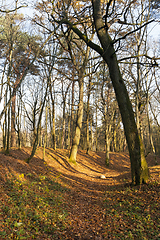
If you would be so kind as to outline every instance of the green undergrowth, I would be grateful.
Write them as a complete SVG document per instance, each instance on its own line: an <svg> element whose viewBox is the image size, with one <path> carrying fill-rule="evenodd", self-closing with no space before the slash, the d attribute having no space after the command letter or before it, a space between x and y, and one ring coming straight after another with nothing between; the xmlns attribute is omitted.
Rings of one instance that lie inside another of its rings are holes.
<svg viewBox="0 0 160 240"><path fill-rule="evenodd" d="M114 190L106 192L105 199L106 222L105 223L108 230L108 234L106 237L109 239L124 239L133 240L131 239L138 240L152 240L150 239L160 240L160 184L156 182L151 183L153 184L144 185L144 187L138 189L137 187L133 188L128 187L120 191Z"/></svg>
<svg viewBox="0 0 160 240"><path fill-rule="evenodd" d="M65 203L63 197L64 192L66 189L64 188L53 179L51 179L46 176L40 176L36 178L31 175L33 174L28 174L25 176L22 174L17 177L13 176L8 178L3 187L3 192L5 192L5 198L0 204L0 239L42 239L57 239L56 232L60 232L64 230L66 222L67 212L65 209Z"/></svg>

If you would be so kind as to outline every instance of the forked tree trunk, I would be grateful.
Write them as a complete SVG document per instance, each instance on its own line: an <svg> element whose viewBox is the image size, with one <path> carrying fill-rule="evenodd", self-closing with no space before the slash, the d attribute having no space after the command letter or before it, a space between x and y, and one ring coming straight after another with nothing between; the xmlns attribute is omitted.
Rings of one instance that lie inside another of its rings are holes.
<svg viewBox="0 0 160 240"><path fill-rule="evenodd" d="M115 92L121 115L127 142L130 156L131 166L132 184L141 184L142 182L146 182L149 177L149 173L147 163L144 154L144 150L142 141L138 132L131 103L129 98L128 93L121 74L119 68L118 63L112 41L105 27L102 19L101 6L101 0L92 0L93 8L93 13L94 21L98 37L101 43L102 47L104 51L103 56L102 56L108 66L111 79Z"/></svg>

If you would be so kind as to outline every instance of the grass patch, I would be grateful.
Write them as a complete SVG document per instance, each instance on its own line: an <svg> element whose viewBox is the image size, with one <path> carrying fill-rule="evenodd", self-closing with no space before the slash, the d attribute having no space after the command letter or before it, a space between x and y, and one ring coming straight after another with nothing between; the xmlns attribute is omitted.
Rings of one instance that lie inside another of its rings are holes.
<svg viewBox="0 0 160 240"><path fill-rule="evenodd" d="M63 198L63 191L67 190L53 180L45 176L40 176L36 178L29 174L28 174L25 179L23 173L17 177L12 177L7 180L3 188L6 195L6 198L1 202L0 219L1 219L0 224L0 239L41 239L42 235L44 239L57 239L56 233L65 230L66 219L67 213L65 209L65 204Z"/></svg>

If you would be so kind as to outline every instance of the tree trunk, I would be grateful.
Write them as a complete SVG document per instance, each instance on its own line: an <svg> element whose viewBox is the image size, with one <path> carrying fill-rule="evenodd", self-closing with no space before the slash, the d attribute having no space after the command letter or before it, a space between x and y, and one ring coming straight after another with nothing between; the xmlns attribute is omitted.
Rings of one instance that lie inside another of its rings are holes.
<svg viewBox="0 0 160 240"><path fill-rule="evenodd" d="M10 141L10 105L8 108L8 116L7 129L7 135L6 133L7 139L6 152L7 153L9 153Z"/></svg>
<svg viewBox="0 0 160 240"><path fill-rule="evenodd" d="M73 129L74 115L74 89L75 81L73 81L72 84L72 98L71 102L72 100L71 105L71 112L70 127L70 146L72 146L73 133Z"/></svg>
<svg viewBox="0 0 160 240"><path fill-rule="evenodd" d="M114 124L113 135L113 152L117 152L117 130Z"/></svg>
<svg viewBox="0 0 160 240"><path fill-rule="evenodd" d="M11 147L16 147L16 139L15 124L15 112L16 98L16 93L15 95L12 99L11 110Z"/></svg>
<svg viewBox="0 0 160 240"><path fill-rule="evenodd" d="M51 116L50 121L51 131L52 139L53 149L56 150L56 141L55 126L55 101L52 91L51 81L50 83L49 88L50 89L50 93L52 105L52 113L50 113L50 118ZM54 85L53 86L54 88Z"/></svg>
<svg viewBox="0 0 160 240"><path fill-rule="evenodd" d="M91 134L91 149L93 152L93 141L94 143L93 134L93 128L92 124L93 126L93 122L92 118L90 118L90 122Z"/></svg>
<svg viewBox="0 0 160 240"><path fill-rule="evenodd" d="M33 157L36 151L38 145L39 129L42 117L43 110L45 105L48 89L48 82L47 84L46 91L42 104L39 117L37 125L37 128L35 128L35 132L33 142L34 140L31 154L27 160L26 158L26 161L28 164Z"/></svg>
<svg viewBox="0 0 160 240"><path fill-rule="evenodd" d="M90 145L89 138L89 120L87 116L86 127L86 140L87 144L85 145L87 145L86 154L89 154Z"/></svg>
<svg viewBox="0 0 160 240"><path fill-rule="evenodd" d="M17 128L17 132L18 140L17 138L18 142L18 148L21 149L21 126L20 128L21 124L20 110L20 103L19 101L18 112L18 117Z"/></svg>
<svg viewBox="0 0 160 240"><path fill-rule="evenodd" d="M86 128L86 135L87 149L86 153L89 154L90 145L89 136L89 114L90 112L89 109L90 111L89 106L90 100L91 86L91 78L89 77L88 91L87 102L87 113Z"/></svg>
<svg viewBox="0 0 160 240"><path fill-rule="evenodd" d="M147 115L148 126L149 132L149 140L152 150L153 153L155 154L155 152L156 154L154 145L153 141L152 130L150 121L149 116L149 96L147 92L147 103L146 107Z"/></svg>
<svg viewBox="0 0 160 240"><path fill-rule="evenodd" d="M4 118L3 129L3 147L6 151L6 147L7 135L7 110L6 110ZM7 95L4 99L4 107L7 101Z"/></svg>
<svg viewBox="0 0 160 240"><path fill-rule="evenodd" d="M46 104L46 108L45 111L46 109L45 114L45 126L44 139L43 152L43 160L45 160L45 151L47 143L47 123L48 117L47 119L48 114L48 110L47 103Z"/></svg>
<svg viewBox="0 0 160 240"><path fill-rule="evenodd" d="M78 148L79 143L80 139L81 129L82 125L83 111L83 78L81 78L78 83L79 83L79 101L77 117L76 128L75 132L75 136L74 136L72 145L71 149L70 156L69 160L72 162L76 162L76 159Z"/></svg>
<svg viewBox="0 0 160 240"><path fill-rule="evenodd" d="M94 21L98 37L100 41L104 51L103 57L108 66L111 79L115 92L121 115L127 142L130 156L131 166L132 183L137 185L147 181L149 177L149 173L147 163L144 154L144 150L142 141L138 132L134 117L132 106L129 98L128 93L121 74L119 68L118 63L112 41L106 29L102 20L101 8L101 4L100 0L92 0L93 8L93 13Z"/></svg>
<svg viewBox="0 0 160 240"><path fill-rule="evenodd" d="M98 122L97 124L98 120L97 117L98 119L97 114L97 104L96 106L96 127L95 132L96 130L95 135L96 135L95 140L96 153L98 150Z"/></svg>
<svg viewBox="0 0 160 240"><path fill-rule="evenodd" d="M64 101L63 105L64 103L63 108L63 115L62 128L62 135L61 144L61 148L64 149L65 137L65 133L66 121L65 117L66 118L65 110L66 106L66 104ZM66 101L66 100L67 99L63 100Z"/></svg>
<svg viewBox="0 0 160 240"><path fill-rule="evenodd" d="M106 150L106 165L109 166L109 159L110 145L110 140L108 135L108 131L106 129L106 136L105 140L106 148L105 146Z"/></svg>

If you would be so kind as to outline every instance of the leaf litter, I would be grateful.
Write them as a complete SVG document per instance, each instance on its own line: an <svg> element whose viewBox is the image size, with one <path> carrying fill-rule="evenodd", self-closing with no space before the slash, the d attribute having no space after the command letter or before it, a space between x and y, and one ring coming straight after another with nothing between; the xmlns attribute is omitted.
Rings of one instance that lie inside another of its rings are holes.
<svg viewBox="0 0 160 240"><path fill-rule="evenodd" d="M157 157L155 162L155 156L149 155L147 160L150 169L151 177L146 185L131 187L130 168L130 163L128 153L110 153L110 164L108 168L105 164L105 152L91 152L88 156L85 151L79 150L77 158L77 164L69 163L68 158L69 150L60 150L46 149L45 161L43 158L43 148L38 148L35 156L31 161L29 165L24 160L29 156L31 148L23 148L20 150L16 149L12 149L9 155L0 154L0 201L0 239L55 239L86 240L93 239L97 240L108 239L144 239L142 240L160 239L160 158ZM101 178L102 174L106 178Z"/></svg>

